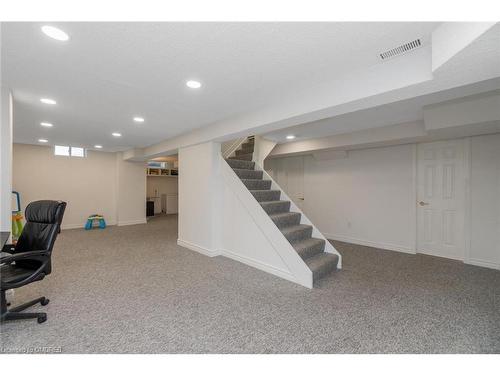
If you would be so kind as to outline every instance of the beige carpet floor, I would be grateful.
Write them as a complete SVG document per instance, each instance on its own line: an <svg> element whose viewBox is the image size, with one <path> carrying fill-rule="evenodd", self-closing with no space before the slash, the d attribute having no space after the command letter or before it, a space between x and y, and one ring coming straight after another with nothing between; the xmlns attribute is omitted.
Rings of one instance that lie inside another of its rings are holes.
<svg viewBox="0 0 500 375"><path fill-rule="evenodd" d="M16 290L15 305L44 294L51 300L50 305L33 307L32 311L47 311L49 320L41 325L33 321L7 322L1 326L1 351L6 352L60 351L64 353L500 353L500 272L424 255L410 255L342 243L334 243L344 257L344 269L324 279L312 291L226 258L209 258L176 245L177 233L176 215L151 220L148 224L88 231L80 230L63 231L55 244L53 273L43 281Z"/></svg>

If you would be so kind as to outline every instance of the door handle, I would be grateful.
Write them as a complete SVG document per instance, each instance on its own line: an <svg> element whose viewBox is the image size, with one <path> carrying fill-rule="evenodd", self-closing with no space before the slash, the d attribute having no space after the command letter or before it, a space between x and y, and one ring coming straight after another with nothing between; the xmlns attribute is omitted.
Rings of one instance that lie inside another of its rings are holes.
<svg viewBox="0 0 500 375"><path fill-rule="evenodd" d="M418 203L420 206L424 206L429 205L429 203L421 201Z"/></svg>
<svg viewBox="0 0 500 375"><path fill-rule="evenodd" d="M299 197L298 199L303 201L304 199L305 198Z"/></svg>

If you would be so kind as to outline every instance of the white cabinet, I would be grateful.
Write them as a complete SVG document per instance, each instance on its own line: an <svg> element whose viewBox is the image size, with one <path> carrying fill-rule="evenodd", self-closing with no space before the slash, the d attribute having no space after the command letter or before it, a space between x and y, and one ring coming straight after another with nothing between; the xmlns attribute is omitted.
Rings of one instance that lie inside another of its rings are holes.
<svg viewBox="0 0 500 375"><path fill-rule="evenodd" d="M160 214L162 212L161 201L160 197L155 197L153 198L154 204L154 214Z"/></svg>
<svg viewBox="0 0 500 375"><path fill-rule="evenodd" d="M166 194L166 213L169 214L173 214L178 213L178 194Z"/></svg>

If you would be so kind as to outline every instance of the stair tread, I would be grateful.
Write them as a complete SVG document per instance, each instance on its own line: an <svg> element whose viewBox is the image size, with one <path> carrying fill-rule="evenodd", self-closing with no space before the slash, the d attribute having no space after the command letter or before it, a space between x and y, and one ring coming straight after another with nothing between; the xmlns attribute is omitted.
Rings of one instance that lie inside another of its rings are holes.
<svg viewBox="0 0 500 375"><path fill-rule="evenodd" d="M271 219L276 219L284 217L300 215L302 214L295 212L281 212L283 213L278 213L270 214Z"/></svg>
<svg viewBox="0 0 500 375"><path fill-rule="evenodd" d="M249 189L250 192L267 192L265 193L270 192L281 192L281 190L273 189Z"/></svg>
<svg viewBox="0 0 500 375"><path fill-rule="evenodd" d="M333 262L337 263L338 261L338 255L324 252L323 252L307 259L305 259L305 262L308 266L313 272L318 271L320 268Z"/></svg>
<svg viewBox="0 0 500 375"><path fill-rule="evenodd" d="M286 200L277 200L275 201L270 201L264 202L260 202L261 205L280 204L286 202L290 202Z"/></svg>
<svg viewBox="0 0 500 375"><path fill-rule="evenodd" d="M228 159L234 160L251 161L253 157L253 153L249 153L247 154L246 154L234 156L229 157Z"/></svg>
<svg viewBox="0 0 500 375"><path fill-rule="evenodd" d="M297 224L299 225L295 225L282 228L281 231L285 235L293 232L311 228L313 227L311 225L303 224Z"/></svg>
<svg viewBox="0 0 500 375"><path fill-rule="evenodd" d="M251 161L235 159L227 159L227 163L232 167L230 168L236 168L243 169L254 170L255 168L255 162Z"/></svg>
<svg viewBox="0 0 500 375"><path fill-rule="evenodd" d="M261 170L255 170L236 168L232 168L238 176L239 177L243 179L244 178L253 177L254 179L258 179L262 180L263 178L263 171Z"/></svg>
<svg viewBox="0 0 500 375"><path fill-rule="evenodd" d="M298 251L318 244L322 244L326 242L324 240L312 237L296 243L292 246Z"/></svg>

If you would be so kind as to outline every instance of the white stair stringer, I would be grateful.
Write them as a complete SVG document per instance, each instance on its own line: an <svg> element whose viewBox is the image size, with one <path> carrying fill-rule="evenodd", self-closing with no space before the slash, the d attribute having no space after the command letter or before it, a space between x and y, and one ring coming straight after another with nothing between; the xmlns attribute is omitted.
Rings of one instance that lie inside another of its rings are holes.
<svg viewBox="0 0 500 375"><path fill-rule="evenodd" d="M306 264L261 206L251 193L220 154L220 172L222 176L222 181L244 208L247 214L251 220L246 220L259 230L266 240L266 251L272 251L280 259L283 266L277 267L268 265L256 256L240 256L237 247L239 243L233 243L233 250L229 251L221 249L220 254L257 268L308 288L313 288L313 273ZM325 251L333 249L334 253L338 254L335 249L326 247ZM309 220L303 216L304 223L309 223ZM301 212L292 203L293 208L297 212ZM265 178L271 178L264 171ZM280 187L273 181L272 184L278 188ZM319 231L314 227L315 233ZM324 238L321 234L320 238Z"/></svg>

